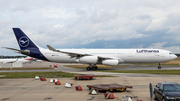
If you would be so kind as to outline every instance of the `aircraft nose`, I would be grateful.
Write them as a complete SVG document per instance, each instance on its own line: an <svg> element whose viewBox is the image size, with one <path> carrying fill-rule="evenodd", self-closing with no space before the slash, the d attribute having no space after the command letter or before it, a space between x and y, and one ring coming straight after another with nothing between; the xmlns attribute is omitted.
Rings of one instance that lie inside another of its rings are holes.
<svg viewBox="0 0 180 101"><path fill-rule="evenodd" d="M175 59L177 58L177 55L173 54L172 58L173 56L173 59Z"/></svg>

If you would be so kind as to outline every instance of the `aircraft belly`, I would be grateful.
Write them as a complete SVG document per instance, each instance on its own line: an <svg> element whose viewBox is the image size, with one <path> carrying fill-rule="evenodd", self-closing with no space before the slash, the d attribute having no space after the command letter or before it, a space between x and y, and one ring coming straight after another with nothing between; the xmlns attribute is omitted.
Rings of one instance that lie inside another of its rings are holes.
<svg viewBox="0 0 180 101"><path fill-rule="evenodd" d="M73 58L69 57L71 56L63 55L58 55L60 54L56 55L58 54L54 55L46 55L46 56L50 62L54 62L63 63L75 63L79 62L77 59Z"/></svg>

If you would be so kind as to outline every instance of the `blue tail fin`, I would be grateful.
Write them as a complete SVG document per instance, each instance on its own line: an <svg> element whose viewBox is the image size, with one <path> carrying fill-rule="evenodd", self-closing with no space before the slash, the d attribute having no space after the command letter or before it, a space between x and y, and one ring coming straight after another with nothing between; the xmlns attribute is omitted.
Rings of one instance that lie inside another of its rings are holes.
<svg viewBox="0 0 180 101"><path fill-rule="evenodd" d="M31 48L37 48L39 47L32 42L34 41L30 41L32 40L19 28L13 28L13 30L15 34L17 41L21 50L25 50Z"/></svg>
<svg viewBox="0 0 180 101"><path fill-rule="evenodd" d="M21 50L19 50L11 48L6 48L9 49L14 50L19 52L20 53L30 56L36 58L43 60L49 61L41 52L39 49L41 48L34 43L33 42L20 28L13 28L14 33L16 37L18 43Z"/></svg>

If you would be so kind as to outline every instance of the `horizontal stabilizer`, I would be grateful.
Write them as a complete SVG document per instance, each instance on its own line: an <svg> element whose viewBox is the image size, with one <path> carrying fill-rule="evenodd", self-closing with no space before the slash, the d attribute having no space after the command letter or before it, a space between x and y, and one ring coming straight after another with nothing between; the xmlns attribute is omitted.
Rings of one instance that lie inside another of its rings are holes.
<svg viewBox="0 0 180 101"><path fill-rule="evenodd" d="M1 47L4 48L16 51L16 52L21 53L25 55L31 54L30 53L30 51L28 50L20 50L12 48L6 47Z"/></svg>

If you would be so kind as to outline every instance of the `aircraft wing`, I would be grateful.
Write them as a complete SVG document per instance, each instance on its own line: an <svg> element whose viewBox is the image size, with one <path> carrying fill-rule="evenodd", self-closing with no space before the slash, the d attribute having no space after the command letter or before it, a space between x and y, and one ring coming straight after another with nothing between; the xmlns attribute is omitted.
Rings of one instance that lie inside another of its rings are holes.
<svg viewBox="0 0 180 101"><path fill-rule="evenodd" d="M90 57L90 54L88 54L76 52L65 51L57 50L51 46L49 45L47 45L48 49L52 51L57 52L68 54L70 55L68 56L78 56L76 55L83 56L88 56L89 55Z"/></svg>
<svg viewBox="0 0 180 101"><path fill-rule="evenodd" d="M57 50L51 46L49 45L47 45L48 49L52 51L57 52L68 54L70 56L75 57L88 56L96 56L92 54L86 53L72 52L65 51ZM107 59L118 59L115 57L109 57L96 55L98 58Z"/></svg>

